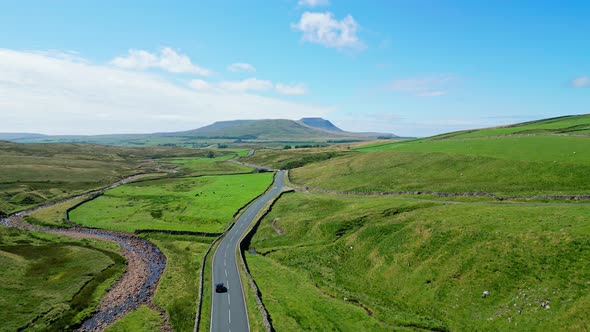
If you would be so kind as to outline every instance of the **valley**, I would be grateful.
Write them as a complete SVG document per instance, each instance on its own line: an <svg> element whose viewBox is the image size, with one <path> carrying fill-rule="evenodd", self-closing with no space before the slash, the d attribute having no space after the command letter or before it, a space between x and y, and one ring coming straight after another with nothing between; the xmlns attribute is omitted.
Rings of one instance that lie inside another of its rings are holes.
<svg viewBox="0 0 590 332"><path fill-rule="evenodd" d="M2 204L5 216L46 203L45 208L18 214L18 228L1 226L0 256L8 284L0 287L2 298L9 299L24 292L22 312L6 313L2 320L11 322L7 330L34 327L43 330L84 328L100 311L99 304L129 273L134 257L103 234L117 234L154 247L166 259L147 297L98 330L188 331L193 329L206 330L220 319L225 304L215 304L230 294L232 303L244 298L250 330L368 330L375 331L408 330L454 331L459 330L588 330L588 285L590 275L590 186L585 175L590 171L589 142L584 130L590 116L581 115L480 130L472 130L412 140L353 142L288 150L277 144L201 149L156 146L139 148L63 143L31 144L0 142L5 178ZM217 273L221 252L235 262L237 280L228 282ZM34 311L31 304L37 302L35 287L55 287L42 306ZM283 180L287 190L270 203L257 203L256 198L281 186ZM64 272L51 264L67 257L59 266L94 267L86 273ZM228 285L228 295L212 289L221 279ZM88 230L102 234L86 238L67 234ZM141 175L115 187L110 184L133 174ZM80 304L73 295L79 293L90 294ZM229 249L223 240L231 238L238 250ZM286 172L262 172L252 165ZM246 215L250 220L242 225L233 223Z"/></svg>

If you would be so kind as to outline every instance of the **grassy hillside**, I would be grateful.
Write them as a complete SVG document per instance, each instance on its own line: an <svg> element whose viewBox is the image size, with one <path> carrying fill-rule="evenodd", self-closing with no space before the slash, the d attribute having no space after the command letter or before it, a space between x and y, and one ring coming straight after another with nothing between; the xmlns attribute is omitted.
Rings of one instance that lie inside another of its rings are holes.
<svg viewBox="0 0 590 332"><path fill-rule="evenodd" d="M104 195L73 210L70 214L70 220L87 226L126 231L133 231L137 229L154 229L183 230L209 232L221 232L237 210L252 199L265 191L272 181L272 173L223 176L209 176L189 178L167 179L140 182L127 184L108 191Z"/></svg>
<svg viewBox="0 0 590 332"><path fill-rule="evenodd" d="M371 144L359 146L354 150L365 153L325 161L295 170L291 174L294 182L303 185L338 190L365 191L431 191L455 193L460 192L483 192L507 196L552 195L581 195L590 193L590 181L586 175L590 170L590 137L578 136L556 135L573 126L590 126L590 115L546 120L515 126L457 133L410 141ZM522 129L543 128L550 131L537 131L536 135L516 136L510 134Z"/></svg>
<svg viewBox="0 0 590 332"><path fill-rule="evenodd" d="M183 132L183 135L238 138L247 139L270 140L302 140L317 139L338 138L346 136L309 127L292 120L258 120L254 121L230 121L227 125L224 121L213 125L192 131Z"/></svg>
<svg viewBox="0 0 590 332"><path fill-rule="evenodd" d="M294 194L289 194L279 201L270 214L264 219L251 244L258 254L247 258L277 330L313 329L340 330L389 330L405 327L444 330L573 330L588 329L590 297L586 291L590 273L590 212L589 204L540 206L524 204L492 204L486 203L448 204L389 198L358 198ZM489 296L482 298L483 291L489 291ZM285 233L279 236L277 227Z"/></svg>
<svg viewBox="0 0 590 332"><path fill-rule="evenodd" d="M66 197L110 184L125 176L140 172L149 172L154 170L155 163L146 162L150 159L168 157L205 156L208 151L161 147L139 148L126 148L81 144L23 144L4 142L0 142L0 207L0 213L8 213L46 202Z"/></svg>
<svg viewBox="0 0 590 332"><path fill-rule="evenodd" d="M590 114L583 115L567 116L538 120L506 126L477 130L471 130L463 131L436 136L435 139L460 138L487 137L493 136L516 135L569 135L590 136Z"/></svg>
<svg viewBox="0 0 590 332"><path fill-rule="evenodd" d="M291 169L321 161L339 157L348 154L345 150L339 148L329 147L322 148L308 148L284 150L277 149L273 150L268 149L262 150L257 150L253 156L240 160L242 161L257 165L264 165L272 167L276 169Z"/></svg>
<svg viewBox="0 0 590 332"><path fill-rule="evenodd" d="M111 250L117 250L117 246L101 241L76 240L40 233L27 232L0 227L0 281L0 312L1 330L6 331L27 330L38 331L45 330L60 331L80 322L91 313L108 287L125 270L125 260Z"/></svg>

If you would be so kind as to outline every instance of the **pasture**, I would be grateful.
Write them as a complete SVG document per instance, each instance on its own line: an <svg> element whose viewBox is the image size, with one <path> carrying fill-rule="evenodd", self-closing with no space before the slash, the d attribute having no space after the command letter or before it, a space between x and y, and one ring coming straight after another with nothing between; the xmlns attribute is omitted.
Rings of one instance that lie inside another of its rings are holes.
<svg viewBox="0 0 590 332"><path fill-rule="evenodd" d="M158 180L130 183L108 191L103 195L73 210L70 214L70 220L85 226L133 232L137 229L178 230L208 232L220 232L233 221L233 214L241 207L257 196L265 191L272 181L272 173L261 173L259 174L245 174L226 176L209 176L185 178L171 178Z"/></svg>

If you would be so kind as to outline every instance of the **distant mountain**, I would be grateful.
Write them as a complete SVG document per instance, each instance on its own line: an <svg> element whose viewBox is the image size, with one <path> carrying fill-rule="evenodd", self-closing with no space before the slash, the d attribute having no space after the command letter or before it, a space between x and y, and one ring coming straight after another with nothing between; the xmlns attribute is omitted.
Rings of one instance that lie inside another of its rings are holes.
<svg viewBox="0 0 590 332"><path fill-rule="evenodd" d="M335 132L344 132L343 130L337 127L328 120L326 120L322 118L316 117L312 117L314 118L303 118L298 121L302 123L307 126L319 129Z"/></svg>
<svg viewBox="0 0 590 332"><path fill-rule="evenodd" d="M11 141L25 139L42 138L47 136L45 135L33 133L0 133L0 140L7 141Z"/></svg>
<svg viewBox="0 0 590 332"><path fill-rule="evenodd" d="M330 142L363 141L376 138L391 138L396 136L392 134L347 132L337 127L328 120L321 118L304 118L297 121L281 119L245 120L221 121L196 129L186 131L145 134L118 134L88 136L80 135L68 135L52 136L36 134L0 134L0 139L25 143L52 142L65 142L88 143L111 145L130 145L134 146L153 145L209 146L211 140L222 140L229 143L236 141L247 141L252 143L261 142Z"/></svg>

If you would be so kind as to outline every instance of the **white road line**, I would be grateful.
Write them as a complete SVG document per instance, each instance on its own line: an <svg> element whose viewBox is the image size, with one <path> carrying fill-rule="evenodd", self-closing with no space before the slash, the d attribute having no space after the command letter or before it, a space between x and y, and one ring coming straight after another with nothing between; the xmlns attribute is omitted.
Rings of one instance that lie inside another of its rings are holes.
<svg viewBox="0 0 590 332"><path fill-rule="evenodd" d="M227 270L225 270L225 275L227 278L228 275Z"/></svg>
<svg viewBox="0 0 590 332"><path fill-rule="evenodd" d="M229 293L227 294L228 300L228 304L231 305L231 301Z"/></svg>
<svg viewBox="0 0 590 332"><path fill-rule="evenodd" d="M228 314L229 323L231 324L231 309L227 309L229 310L228 312L229 316Z"/></svg>
<svg viewBox="0 0 590 332"><path fill-rule="evenodd" d="M226 266L226 260L224 258L224 266Z"/></svg>

